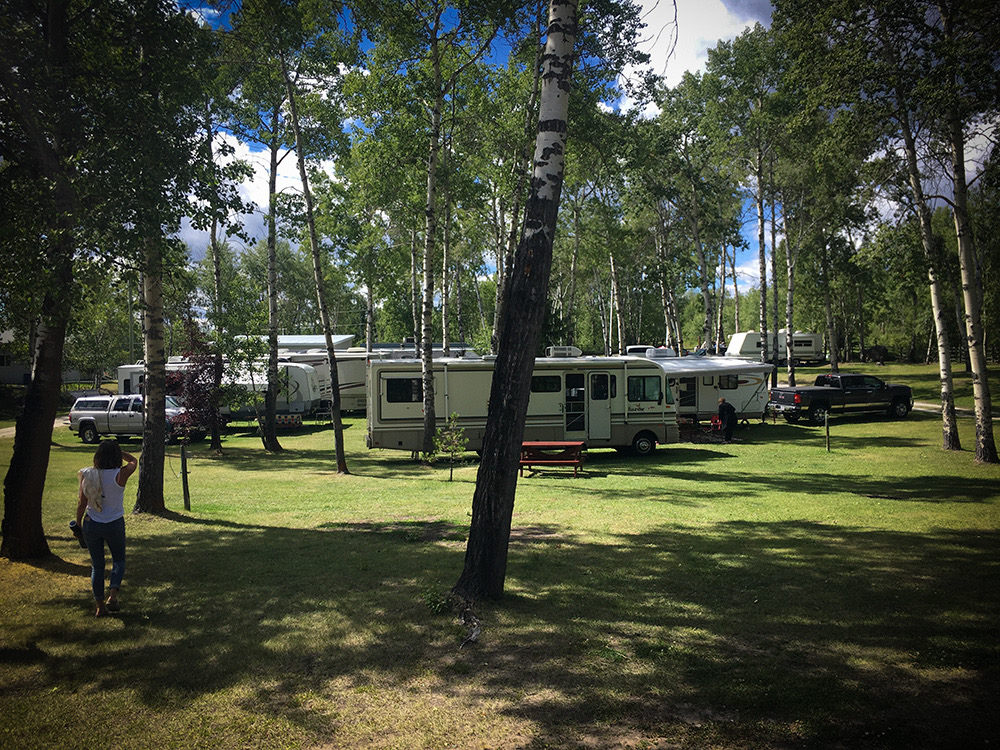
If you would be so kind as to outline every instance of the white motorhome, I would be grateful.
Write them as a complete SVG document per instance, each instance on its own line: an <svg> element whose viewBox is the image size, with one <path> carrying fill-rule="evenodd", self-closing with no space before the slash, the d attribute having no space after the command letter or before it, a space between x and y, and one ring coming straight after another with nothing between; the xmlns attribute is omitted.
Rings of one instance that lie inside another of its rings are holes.
<svg viewBox="0 0 1000 750"><path fill-rule="evenodd" d="M659 349L648 349L646 355L660 366L668 376L668 381L673 393L678 417L697 420L710 418L718 413L718 399L724 398L735 407L739 419L757 419L763 417L769 397L768 380L775 366L768 363L723 356L671 356Z"/></svg>
<svg viewBox="0 0 1000 750"><path fill-rule="evenodd" d="M657 445L678 442L678 432L674 402L662 368L654 360L637 356L598 357L584 356L574 347L549 347L546 357L535 359L524 436L526 440L582 440L589 448L610 447L630 447L638 456L651 454ZM368 378L367 447L419 451L423 445L423 392L420 360L389 358L369 361ZM476 355L434 359L435 412L438 426L443 425L452 413L457 413L470 450L481 450L495 359Z"/></svg>
<svg viewBox="0 0 1000 750"><path fill-rule="evenodd" d="M280 389L276 405L279 414L310 414L319 407L322 399L319 379L316 369L305 363L279 362ZM118 389L120 394L141 393L145 367L142 361L135 364L123 365L117 368ZM260 361L255 363L251 370L244 371L231 382L241 385L253 392L263 395L267 387L267 361ZM248 402L222 411L233 416L248 416L256 412L252 402ZM166 365L167 371L181 371L191 366L190 361L180 357L171 357Z"/></svg>
<svg viewBox="0 0 1000 750"><path fill-rule="evenodd" d="M797 331L792 334L793 356L797 364L819 364L825 361L822 338L819 334ZM731 337L724 356L747 358L760 360L762 346L760 333L752 331L734 333ZM777 361L783 365L787 360L787 329L779 329L778 334L778 350ZM774 362L773 335L768 334L769 361Z"/></svg>

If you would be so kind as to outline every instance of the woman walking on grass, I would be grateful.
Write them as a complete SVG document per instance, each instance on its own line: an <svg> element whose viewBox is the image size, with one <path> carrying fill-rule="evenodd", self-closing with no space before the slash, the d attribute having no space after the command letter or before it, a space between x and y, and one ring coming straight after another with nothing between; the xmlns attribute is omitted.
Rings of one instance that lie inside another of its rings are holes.
<svg viewBox="0 0 1000 750"><path fill-rule="evenodd" d="M137 469L137 458L122 450L115 440L103 440L94 454L93 468L80 469L79 498L76 523L81 526L92 561L91 579L94 597L97 604L96 616L101 617L120 609L117 597L125 571L125 553L126 543L124 513L124 491L127 480ZM105 542L111 552L112 564L107 601L104 597Z"/></svg>

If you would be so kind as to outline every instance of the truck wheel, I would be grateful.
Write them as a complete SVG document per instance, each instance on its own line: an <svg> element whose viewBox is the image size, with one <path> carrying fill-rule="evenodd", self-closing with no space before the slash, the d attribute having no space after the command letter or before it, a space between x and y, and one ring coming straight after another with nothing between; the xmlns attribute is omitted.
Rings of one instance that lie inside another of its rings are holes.
<svg viewBox="0 0 1000 750"><path fill-rule="evenodd" d="M889 410L889 415L894 418L899 419L905 418L909 412L909 406L904 399L896 399L892 404Z"/></svg>
<svg viewBox="0 0 1000 750"><path fill-rule="evenodd" d="M656 443L655 436L648 432L641 432L634 437L632 444L632 451L636 456L643 457L651 455L654 451L656 447Z"/></svg>
<svg viewBox="0 0 1000 750"><path fill-rule="evenodd" d="M88 423L80 426L79 435L85 444L96 444L99 439L99 435L94 424Z"/></svg>
<svg viewBox="0 0 1000 750"><path fill-rule="evenodd" d="M793 424L799 422L800 414L789 414L785 414L784 417L786 421Z"/></svg>
<svg viewBox="0 0 1000 750"><path fill-rule="evenodd" d="M810 421L815 425L822 425L825 423L828 412L828 407L824 404L817 405L814 405L810 410Z"/></svg>

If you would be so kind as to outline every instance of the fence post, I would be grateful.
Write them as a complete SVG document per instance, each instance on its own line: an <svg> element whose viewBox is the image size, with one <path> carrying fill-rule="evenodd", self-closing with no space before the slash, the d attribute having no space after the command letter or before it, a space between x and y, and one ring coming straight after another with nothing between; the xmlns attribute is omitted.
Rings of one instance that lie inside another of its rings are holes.
<svg viewBox="0 0 1000 750"><path fill-rule="evenodd" d="M188 480L186 448L187 440L182 438L180 442L181 475L183 492L184 508L187 512L191 510Z"/></svg>

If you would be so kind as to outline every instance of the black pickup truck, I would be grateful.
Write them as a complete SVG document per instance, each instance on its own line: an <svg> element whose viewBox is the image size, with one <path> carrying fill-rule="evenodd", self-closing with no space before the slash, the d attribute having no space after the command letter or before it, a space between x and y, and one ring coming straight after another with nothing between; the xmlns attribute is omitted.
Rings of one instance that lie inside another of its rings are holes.
<svg viewBox="0 0 1000 750"><path fill-rule="evenodd" d="M904 418L914 405L911 388L905 385L887 383L874 376L855 374L825 374L817 377L814 386L774 388L770 390L768 410L782 415L788 422L796 422L802 417L808 417L813 424L824 424L827 414L872 411L879 411L896 418Z"/></svg>

